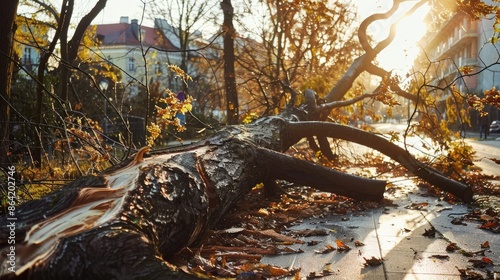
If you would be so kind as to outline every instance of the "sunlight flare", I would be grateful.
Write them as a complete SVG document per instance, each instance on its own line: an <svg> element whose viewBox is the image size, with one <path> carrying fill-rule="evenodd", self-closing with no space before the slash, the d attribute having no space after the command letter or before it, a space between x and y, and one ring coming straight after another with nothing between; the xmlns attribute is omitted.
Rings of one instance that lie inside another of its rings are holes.
<svg viewBox="0 0 500 280"><path fill-rule="evenodd" d="M426 4L410 16L401 19L397 25L396 32L397 32L393 42L383 51L377 56L377 60L384 69L389 70L393 70L396 74L403 75L410 71L419 52L419 48L418 43L427 32L427 25L424 21L426 15L429 11L429 7Z"/></svg>

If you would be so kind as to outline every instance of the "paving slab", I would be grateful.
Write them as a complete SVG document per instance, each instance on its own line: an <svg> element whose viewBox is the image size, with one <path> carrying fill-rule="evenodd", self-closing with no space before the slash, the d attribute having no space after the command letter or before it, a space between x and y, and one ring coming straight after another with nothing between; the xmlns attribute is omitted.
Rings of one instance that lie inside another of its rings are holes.
<svg viewBox="0 0 500 280"><path fill-rule="evenodd" d="M300 224L294 226L289 230L318 229L325 229L329 235L302 238L306 243L293 247L302 249L304 253L269 257L263 257L262 262L289 268L301 268L299 279L307 279L307 276L317 275L326 269L332 274L322 279L388 279L392 280L407 279L468 279L461 276L461 270L472 273L478 273L486 279L500 279L500 235L479 229L478 224L471 222L466 225L451 225L454 215L466 214L468 210L467 205L452 205L433 197L425 197L412 182L403 180L395 184L395 190L389 191L386 195L397 206L341 215L330 215L322 219L316 218L307 219ZM336 248L336 239L343 242L352 249L343 252L336 250L323 254L317 253L328 246ZM494 263L482 269L474 268L471 260L476 262L486 256ZM465 256L460 249L453 252L447 251L447 247L451 242L455 243L465 252L483 252L473 256ZM379 266L367 266L365 260L374 257L383 261ZM427 237L423 235L432 229L436 232L434 237ZM491 247L485 250L480 247L487 240ZM307 241L321 241L313 246L308 246ZM363 246L356 247L355 241L363 242Z"/></svg>

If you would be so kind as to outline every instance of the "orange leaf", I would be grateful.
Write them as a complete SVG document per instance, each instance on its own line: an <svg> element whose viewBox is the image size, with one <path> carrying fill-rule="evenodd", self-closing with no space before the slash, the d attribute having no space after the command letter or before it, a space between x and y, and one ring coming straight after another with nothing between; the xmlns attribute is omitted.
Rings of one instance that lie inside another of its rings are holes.
<svg viewBox="0 0 500 280"><path fill-rule="evenodd" d="M483 256L482 261L489 264L493 264L493 262L490 258L486 257L484 257Z"/></svg>
<svg viewBox="0 0 500 280"><path fill-rule="evenodd" d="M492 229L499 226L497 221L491 221L487 222L481 225L479 228L484 229Z"/></svg>
<svg viewBox="0 0 500 280"><path fill-rule="evenodd" d="M350 247L345 244L340 240L336 240L337 250L342 251L346 251L351 249Z"/></svg>

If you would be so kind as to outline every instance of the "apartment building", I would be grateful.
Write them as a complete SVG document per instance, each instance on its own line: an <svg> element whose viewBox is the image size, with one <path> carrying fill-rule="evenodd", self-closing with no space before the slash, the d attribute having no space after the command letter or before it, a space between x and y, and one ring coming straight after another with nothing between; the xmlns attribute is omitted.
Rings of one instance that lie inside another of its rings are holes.
<svg viewBox="0 0 500 280"><path fill-rule="evenodd" d="M432 86L443 88L453 83L460 92L482 96L484 91L493 87L500 88L500 65L495 65L500 58L500 43L492 43L494 21L493 16L478 21L474 21L465 14L461 12L457 12L447 21L446 21L436 33L423 40L423 49L428 59L432 62L431 67L427 71L427 76ZM497 108L487 108L490 120L500 119L499 113ZM450 93L450 89L448 88L444 91L435 91L438 100L444 101ZM471 120L473 127L477 124L477 112L471 111ZM463 74L467 71L477 74L468 76Z"/></svg>
<svg viewBox="0 0 500 280"><path fill-rule="evenodd" d="M179 86L180 82L172 76L168 69L168 65L180 65L181 59L180 49L172 43L172 39L164 36L161 29L155 27L141 26L136 18L129 21L129 17L123 16L118 23L96 25L96 37L100 43L98 47L94 50L97 55L111 63L119 69L122 73L123 80L119 82L128 90L131 95L137 94L139 85L154 82L159 82L163 88L175 89Z"/></svg>
<svg viewBox="0 0 500 280"><path fill-rule="evenodd" d="M41 55L40 54L40 47L46 47L48 44L47 30L42 23L35 20L19 16L16 19L16 23L18 27L15 34L15 49L20 60L19 63L20 65L19 76L27 80L33 79L29 76L37 73Z"/></svg>

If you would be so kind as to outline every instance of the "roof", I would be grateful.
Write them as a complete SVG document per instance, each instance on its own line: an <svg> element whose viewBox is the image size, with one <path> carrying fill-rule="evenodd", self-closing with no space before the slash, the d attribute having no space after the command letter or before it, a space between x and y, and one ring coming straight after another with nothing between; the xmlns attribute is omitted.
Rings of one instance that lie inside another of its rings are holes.
<svg viewBox="0 0 500 280"><path fill-rule="evenodd" d="M152 27L142 26L138 25L137 20L132 20L131 23L123 23L125 22L110 24L104 24L96 25L96 30L97 38L102 42L102 46L120 45L137 46L141 45L139 38L139 29L144 37L142 41L145 47L154 46L163 50L178 51L179 49L174 46L168 39L161 35L160 31Z"/></svg>

